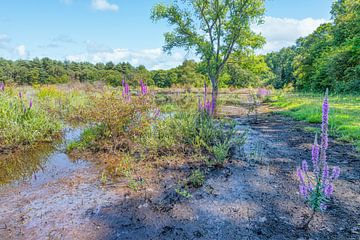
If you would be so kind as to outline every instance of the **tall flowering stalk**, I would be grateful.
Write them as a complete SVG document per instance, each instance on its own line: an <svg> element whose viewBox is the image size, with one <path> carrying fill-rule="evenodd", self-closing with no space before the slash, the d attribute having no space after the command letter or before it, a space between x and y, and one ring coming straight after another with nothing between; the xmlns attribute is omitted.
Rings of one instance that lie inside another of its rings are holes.
<svg viewBox="0 0 360 240"><path fill-rule="evenodd" d="M130 93L130 89L128 83L127 84L125 80L122 80L122 84L123 88L122 95L125 100L130 101L131 99Z"/></svg>
<svg viewBox="0 0 360 240"><path fill-rule="evenodd" d="M4 82L0 82L0 91L3 91L1 92L5 91L5 86Z"/></svg>
<svg viewBox="0 0 360 240"><path fill-rule="evenodd" d="M148 92L148 88L146 84L145 84L143 80L140 80L141 93L142 95L146 95Z"/></svg>
<svg viewBox="0 0 360 240"><path fill-rule="evenodd" d="M340 167L333 167L331 175L327 160L327 156L326 152L328 147L328 135L329 111L328 90L326 93L322 107L322 126L321 141L319 146L317 139L317 135L315 136L315 140L312 146L312 164L313 178L309 173L309 168L306 160L303 161L301 167L297 167L297 175L300 181L300 193L305 199L307 203L311 208L313 212L326 210L329 201L334 189L333 183L340 175ZM313 214L311 218L307 223L307 224L312 220Z"/></svg>
<svg viewBox="0 0 360 240"><path fill-rule="evenodd" d="M205 81L204 85L204 89L203 104L200 99L199 97L198 104L198 110L204 112L205 112L210 115L212 115L214 113L215 105L213 101L210 102L207 98L207 86Z"/></svg>

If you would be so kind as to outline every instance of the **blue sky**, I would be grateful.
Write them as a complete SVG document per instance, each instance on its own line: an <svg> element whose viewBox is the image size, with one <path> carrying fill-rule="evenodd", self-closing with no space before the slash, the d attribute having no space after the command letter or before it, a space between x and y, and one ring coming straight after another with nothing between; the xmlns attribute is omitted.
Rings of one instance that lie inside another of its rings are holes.
<svg viewBox="0 0 360 240"><path fill-rule="evenodd" d="M161 52L163 41L163 33L170 29L166 23L152 23L149 17L151 7L160 0L2 0L0 4L0 57L12 59L31 59L35 57L48 57L61 60L89 61L93 62L120 61L128 61L135 65L143 64L150 69L169 68L177 65L185 59L192 57L177 49L171 57ZM282 47L291 45L298 37L308 35L320 24L330 19L331 0L266 0L266 16L264 25L252 27L255 31L260 32L267 38L268 42L259 53L264 53L277 50Z"/></svg>

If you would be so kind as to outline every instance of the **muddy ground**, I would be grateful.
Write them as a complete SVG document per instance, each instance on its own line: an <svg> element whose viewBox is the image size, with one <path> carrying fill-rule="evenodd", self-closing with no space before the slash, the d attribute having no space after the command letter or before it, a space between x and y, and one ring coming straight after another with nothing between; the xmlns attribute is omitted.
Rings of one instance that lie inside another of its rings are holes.
<svg viewBox="0 0 360 240"><path fill-rule="evenodd" d="M179 181L186 178L195 166L186 165L159 167L158 174L152 181L148 181L144 189L138 192L130 190L120 183L101 185L96 167L89 165L76 169L63 178L58 178L39 184L22 183L2 187L0 194L0 239L360 239L360 159L351 145L330 140L329 149L329 161L331 165L339 165L342 170L340 180L336 183L334 197L326 213L316 215L306 231L299 228L310 213L298 193L298 186L295 170L302 160L310 158L310 150L314 135L303 130L309 124L293 121L280 115L270 113L264 106L259 114L257 123L246 116L246 112L242 107L228 107L223 108L223 113L237 121L239 131L249 130L246 146L234 150L234 154L225 168L201 168L207 173L205 185L197 189L190 189L191 198L180 197L175 191Z"/></svg>

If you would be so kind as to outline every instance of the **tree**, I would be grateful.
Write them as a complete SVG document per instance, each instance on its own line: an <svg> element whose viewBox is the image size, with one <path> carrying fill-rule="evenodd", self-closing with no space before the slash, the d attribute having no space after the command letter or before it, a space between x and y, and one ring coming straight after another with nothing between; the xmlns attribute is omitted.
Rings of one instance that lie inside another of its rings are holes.
<svg viewBox="0 0 360 240"><path fill-rule="evenodd" d="M250 23L260 24L264 13L264 0L184 0L182 1L176 1L170 5L158 4L153 7L151 17L153 21L158 21L165 18L169 23L175 27L172 32L165 33L165 42L164 50L169 53L176 47L182 47L188 50L194 49L196 53L206 65L206 72L212 84L212 106L215 111L216 107L216 101L218 94L218 86L219 78L226 63L231 55L235 51L242 51L247 48L253 48L260 47L263 42L263 38L250 30Z"/></svg>

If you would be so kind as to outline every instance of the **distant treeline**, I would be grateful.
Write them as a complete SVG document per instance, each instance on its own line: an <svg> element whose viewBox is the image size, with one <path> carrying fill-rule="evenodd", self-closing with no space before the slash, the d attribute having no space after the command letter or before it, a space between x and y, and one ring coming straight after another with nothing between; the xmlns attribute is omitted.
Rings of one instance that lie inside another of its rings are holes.
<svg viewBox="0 0 360 240"><path fill-rule="evenodd" d="M335 92L351 92L360 93L360 0L336 0L332 7L332 22L323 24L316 29L316 31L307 37L298 39L295 46L284 48L277 52L266 55L266 61L268 65L272 70L276 77L269 82L277 88L280 88L287 84L292 83L298 90L313 91L322 91L328 88Z"/></svg>
<svg viewBox="0 0 360 240"><path fill-rule="evenodd" d="M86 62L82 62L58 61L47 58L40 59L36 58L32 60L19 60L13 61L0 58L0 82L13 82L19 84L46 84L67 83L71 81L90 82L103 81L110 85L115 86L121 85L123 79L133 86L138 84L141 78L149 85L156 86L161 88L175 86L185 86L202 87L207 80L207 76L203 69L202 63L198 63L192 60L186 60L179 66L169 70L157 70L149 71L143 66L135 67L128 63L123 63L115 64L111 62L94 64ZM239 61L234 54L233 61L228 64L220 82L220 87L239 87L260 86L264 82L262 77L272 73L266 64L263 56L256 56L252 54L248 54L240 59Z"/></svg>

